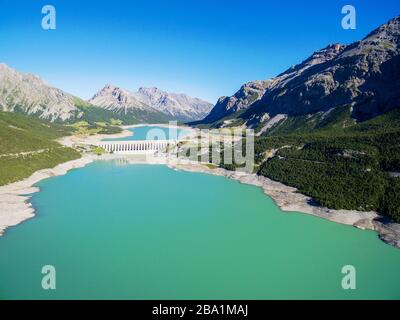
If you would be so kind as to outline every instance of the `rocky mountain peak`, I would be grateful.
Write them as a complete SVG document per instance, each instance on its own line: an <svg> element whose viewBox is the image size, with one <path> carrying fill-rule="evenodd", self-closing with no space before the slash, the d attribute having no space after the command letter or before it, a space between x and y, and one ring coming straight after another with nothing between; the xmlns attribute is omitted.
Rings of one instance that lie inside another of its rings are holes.
<svg viewBox="0 0 400 320"><path fill-rule="evenodd" d="M245 83L233 96L229 97L224 96L219 98L216 105L203 121L206 123L208 123L220 118L247 108L251 105L257 101L261 99L267 89L273 85L273 80L258 80Z"/></svg>
<svg viewBox="0 0 400 320"><path fill-rule="evenodd" d="M165 99L167 95L167 93L163 91L156 87L147 87L149 88L144 87L140 87L137 92L136 94L138 98L143 100L150 105L161 99Z"/></svg>
<svg viewBox="0 0 400 320"><path fill-rule="evenodd" d="M106 84L96 95L100 94L101 93L110 93L114 92L121 91L121 88L117 86L110 84Z"/></svg>
<svg viewBox="0 0 400 320"><path fill-rule="evenodd" d="M400 16L397 16L381 26L374 30L365 37L362 41L364 41L372 38L383 39L387 39L391 38L392 39L397 37L398 38L400 34Z"/></svg>
<svg viewBox="0 0 400 320"><path fill-rule="evenodd" d="M220 98L208 117L203 120L204 123L216 123L220 125L227 116L232 120L236 116L231 114L241 110L246 111L236 114L242 124L251 127L256 127L264 120L283 114L289 117L305 116L346 106L351 106L352 116L359 121L370 118L392 109L400 105L400 17L395 17L369 34L362 40L346 46L341 44L335 43L315 52L308 58L299 64L292 67L276 77L265 83L265 90L258 90L263 96L259 99L253 100L254 89L258 86L253 84L246 84L237 92L233 96Z"/></svg>
<svg viewBox="0 0 400 320"><path fill-rule="evenodd" d="M326 47L313 53L311 57L305 61L313 61L317 63L328 61L334 58L340 54L346 47L346 46L339 43L333 43L335 44L330 44Z"/></svg>
<svg viewBox="0 0 400 320"><path fill-rule="evenodd" d="M170 93L162 90L156 87L150 87L148 88L142 87L134 94L138 99L148 104L154 108L164 113L171 118L182 121L189 121L201 119L206 116L212 107L212 104L198 98L193 98L185 94Z"/></svg>
<svg viewBox="0 0 400 320"><path fill-rule="evenodd" d="M110 84L106 84L99 92L94 95L92 99L102 96L110 95L121 101L124 100L125 102L128 98L129 94L129 92L116 86Z"/></svg>
<svg viewBox="0 0 400 320"><path fill-rule="evenodd" d="M339 55L345 50L346 46L338 43L333 43L335 44L330 44L326 47L322 49L315 51L310 57L303 61L299 64L293 66L278 76L279 77L291 75L295 73L300 73L304 71L313 66L327 62L335 58Z"/></svg>
<svg viewBox="0 0 400 320"><path fill-rule="evenodd" d="M138 92L143 93L150 93L154 94L155 93L165 93L165 92L156 87L140 87L138 90Z"/></svg>
<svg viewBox="0 0 400 320"><path fill-rule="evenodd" d="M17 71L3 63L0 63L0 91L1 95L0 104L0 110L12 112L16 111L36 116L51 121L65 121L75 117L79 117L81 113L75 105L76 98L73 96L59 89L52 87L46 83L36 75L23 73Z"/></svg>
<svg viewBox="0 0 400 320"><path fill-rule="evenodd" d="M93 97L89 102L95 105L110 109L133 108L150 109L165 115L167 119L182 121L189 121L203 118L212 108L212 104L197 98L193 98L183 94L168 93L156 87L140 87L137 91L133 92L111 85L107 85L97 93Z"/></svg>
<svg viewBox="0 0 400 320"><path fill-rule="evenodd" d="M128 109L150 109L150 107L141 101L136 99L135 95L127 90L111 84L107 84L90 99L89 102L97 106L103 107L109 110L120 110L122 109L126 111Z"/></svg>
<svg viewBox="0 0 400 320"><path fill-rule="evenodd" d="M3 72L6 70L11 70L11 69L8 65L4 63L0 63L0 71L4 71Z"/></svg>

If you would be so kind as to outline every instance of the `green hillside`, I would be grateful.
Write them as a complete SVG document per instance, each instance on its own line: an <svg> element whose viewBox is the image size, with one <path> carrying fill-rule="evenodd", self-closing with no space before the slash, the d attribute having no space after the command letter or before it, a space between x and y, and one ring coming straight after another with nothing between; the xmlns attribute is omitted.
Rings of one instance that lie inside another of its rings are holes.
<svg viewBox="0 0 400 320"><path fill-rule="evenodd" d="M152 123L167 123L169 119L166 115L161 112L150 112L146 110L137 110L131 109L128 113L111 111L93 105L81 99L76 98L75 102L75 106L79 108L83 112L83 116L79 119L75 118L75 120L87 121L89 123L103 122L105 123L112 124L113 120L117 120L126 125L132 125L145 122Z"/></svg>
<svg viewBox="0 0 400 320"><path fill-rule="evenodd" d="M400 223L400 179L396 173L400 173L400 110L398 109L361 123L353 122L344 109L342 113L336 113L326 124L318 127L311 127L309 122L304 118L290 121L287 126L279 126L279 130L271 130L264 136L255 138L255 169L258 174L297 188L302 193L311 197L319 204L328 208L367 211L375 211L388 216ZM238 166L234 164L223 166L226 170L233 170ZM273 150L275 151L272 157L267 157Z"/></svg>
<svg viewBox="0 0 400 320"><path fill-rule="evenodd" d="M53 167L60 163L79 158L80 154L76 151L72 149L63 147L58 143L54 141L54 139L71 134L74 128L56 124L52 124L35 119L31 117L16 113L0 112L0 185L3 185L20 180L29 176L34 172L41 169Z"/></svg>
<svg viewBox="0 0 400 320"><path fill-rule="evenodd" d="M392 178L390 172L400 172L400 110L395 110L371 120L344 128L340 126L331 126L310 131L304 127L289 134L274 134L257 139L255 145L256 159L260 167L258 173L272 179L297 188L303 193L312 197L321 205L336 209L376 210L381 213L389 215L400 223L400 187L399 178ZM279 149L273 157L265 161L263 156L266 150Z"/></svg>

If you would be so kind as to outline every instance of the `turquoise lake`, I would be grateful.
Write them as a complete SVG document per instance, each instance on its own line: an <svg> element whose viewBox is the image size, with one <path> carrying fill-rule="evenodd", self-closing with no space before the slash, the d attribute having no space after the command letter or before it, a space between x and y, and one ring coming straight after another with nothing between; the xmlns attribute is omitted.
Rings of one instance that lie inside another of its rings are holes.
<svg viewBox="0 0 400 320"><path fill-rule="evenodd" d="M302 214L281 212L270 198L266 197L259 188L245 185L220 177L194 173L178 172L163 166L137 165L118 166L115 162L98 161L84 168L71 171L66 175L48 179L39 183L41 191L33 196L33 204L37 211L36 217L8 230L0 240L0 299L27 298L121 298L144 299L156 298L169 299L191 298L224 299L312 298L400 298L400 251L381 242L374 232L358 230ZM347 291L341 289L341 267L349 264L355 266L357 271L357 290ZM55 266L57 273L57 289L53 291L41 290L41 267L49 264Z"/></svg>
<svg viewBox="0 0 400 320"><path fill-rule="evenodd" d="M144 125L142 126L126 129L134 133L131 137L116 138L104 139L104 141L122 141L143 140L166 140L170 139L175 140L189 133L189 131L181 128L171 128L155 126L148 126Z"/></svg>
<svg viewBox="0 0 400 320"><path fill-rule="evenodd" d="M327 221L304 214L282 212L269 197L265 196L261 189L218 176L177 171L162 165L124 165L115 161L97 161L83 168L72 170L68 174L43 180L38 185L42 191L33 195L32 203L36 210L37 216L5 231L5 235L0 238L0 299L273 299L400 299L400 250L383 243L374 232L361 230ZM44 265L53 265L56 270L56 290L44 291L41 286L42 277L41 270ZM343 276L341 272L343 265L353 265L356 269L356 290L345 290L340 286Z"/></svg>

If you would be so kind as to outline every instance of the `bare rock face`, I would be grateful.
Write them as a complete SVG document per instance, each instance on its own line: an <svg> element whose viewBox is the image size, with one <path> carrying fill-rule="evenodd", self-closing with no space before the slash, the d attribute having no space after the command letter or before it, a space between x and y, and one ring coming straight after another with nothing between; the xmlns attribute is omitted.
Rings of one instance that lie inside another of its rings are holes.
<svg viewBox="0 0 400 320"><path fill-rule="evenodd" d="M123 118L135 119L136 122L145 123L149 123L166 122L168 119L165 114L147 104L139 99L134 93L122 88L108 84L92 97L88 102L93 105L111 112L117 118Z"/></svg>
<svg viewBox="0 0 400 320"><path fill-rule="evenodd" d="M77 98L59 89L51 87L38 77L31 74L20 73L4 64L0 64L0 110L4 111L13 112L18 111L30 115L34 115L40 118L51 121L65 121L82 116L82 112L75 105Z"/></svg>
<svg viewBox="0 0 400 320"><path fill-rule="evenodd" d="M154 87L150 88L139 88L139 91L133 92L115 86L107 85L88 101L94 105L116 112L138 112L141 110L144 112L157 114L168 120L174 120L186 122L203 118L212 108L212 104L197 98L193 98L183 94L168 93L159 89Z"/></svg>
<svg viewBox="0 0 400 320"><path fill-rule="evenodd" d="M155 87L149 88L145 88L141 87L135 94L138 99L146 103L157 110L162 112L172 119L187 122L185 121L190 121L202 119L209 113L212 108L212 104L198 98L193 98L185 94L168 93Z"/></svg>
<svg viewBox="0 0 400 320"><path fill-rule="evenodd" d="M264 81L256 81L247 83L240 88L240 90L230 97L223 97L219 98L218 102L207 117L201 122L208 123L215 121L234 113L246 109L255 102L261 99L267 89L271 86L273 82L269 80Z"/></svg>
<svg viewBox="0 0 400 320"><path fill-rule="evenodd" d="M390 21L385 25L377 29L361 41L346 47L338 47L338 51L331 46L319 52L324 57L303 71L290 74L262 98L258 107L260 109L267 108L270 114L284 113L291 115L299 115L310 114L320 111L326 111L333 107L355 103L353 117L362 120L379 114L394 107L399 98L400 92L393 91L400 83L399 72L397 76L392 73L399 70L399 53L400 17ZM303 62L298 68L302 69ZM285 90L284 95L281 90Z"/></svg>
<svg viewBox="0 0 400 320"><path fill-rule="evenodd" d="M212 104L197 98L193 98L183 94L168 93L155 88L141 88L136 93L111 85L106 85L87 102L81 99L49 85L35 75L18 72L4 64L0 64L0 110L10 112L19 112L53 122L72 122L82 119L88 120L94 114L94 119L102 118L105 122L112 119L118 119L128 123L148 123L167 122L168 120L189 121L201 119L211 110Z"/></svg>
<svg viewBox="0 0 400 320"><path fill-rule="evenodd" d="M372 32L362 40L348 46L333 44L316 52L310 57L301 63L292 67L271 80L263 82L265 90L257 91L263 96L256 99L245 99L253 93L244 86L232 97L224 97L220 99L211 112L202 122L211 123L240 111L238 115L249 127L255 127L259 125L266 114L271 118L283 113L289 117L324 113L335 108L346 106L352 106L352 117L358 120L368 119L400 106L400 17L396 17Z"/></svg>
<svg viewBox="0 0 400 320"><path fill-rule="evenodd" d="M89 101L93 105L99 106L112 111L121 111L125 113L129 112L130 109L144 110L148 110L156 112L155 110L152 110L150 106L138 100L135 95L127 90L108 84L93 96Z"/></svg>

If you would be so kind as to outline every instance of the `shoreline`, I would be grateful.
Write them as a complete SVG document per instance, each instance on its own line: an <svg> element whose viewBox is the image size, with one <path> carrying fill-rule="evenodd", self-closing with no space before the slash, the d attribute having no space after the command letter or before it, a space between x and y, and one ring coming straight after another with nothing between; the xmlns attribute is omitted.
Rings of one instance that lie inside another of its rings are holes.
<svg viewBox="0 0 400 320"><path fill-rule="evenodd" d="M307 214L337 223L352 226L364 230L371 230L376 232L381 240L390 245L400 248L400 225L384 219L375 212L366 212L354 210L335 210L326 208L313 204L313 199L296 191L297 189L255 174L236 171L230 171L217 167L212 169L204 164L185 161L185 163L163 156L158 156L112 155L108 154L100 156L92 154L84 154L81 158L60 164L53 168L40 170L34 173L29 177L20 181L0 187L0 238L5 230L35 216L35 211L29 201L33 194L41 190L33 185L44 179L66 174L69 170L83 167L97 160L111 160L120 159L125 161L129 164L146 164L151 165L158 164L165 165L171 169L215 175L238 181L244 184L253 185L262 189L265 195L269 196L284 213L293 212ZM75 136L64 137L58 140L64 146L71 147L75 144L95 144L105 138L118 138L132 136L132 132L123 128L124 132L113 135Z"/></svg>
<svg viewBox="0 0 400 320"><path fill-rule="evenodd" d="M85 167L88 164L98 159L100 157L93 154L83 154L81 158L62 163L52 168L42 169L35 172L30 176L19 181L9 184L0 187L0 237L3 236L7 228L15 226L35 216L35 210L29 200L30 200L33 194L39 192L40 188L33 186L42 180L52 177L63 175L72 169ZM74 144L93 144L107 137L118 138L131 136L133 132L124 129L123 132L112 135L77 136L67 136L56 140L62 145L66 147L73 147Z"/></svg>
<svg viewBox="0 0 400 320"><path fill-rule="evenodd" d="M358 229L375 231L383 242L400 249L400 224L392 222L372 211L368 212L353 210L336 210L323 207L313 204L313 199L303 194L299 193L297 189L272 180L266 177L236 171L230 171L221 168L209 169L206 165L196 164L185 165L179 164L177 165L167 165L171 168L184 171L211 174L238 181L243 184L252 185L261 188L264 194L270 197L280 209L283 213L298 213L307 214L333 222L358 228Z"/></svg>
<svg viewBox="0 0 400 320"><path fill-rule="evenodd" d="M127 129L141 127L147 126L150 127L156 127L173 128L179 128L184 129L184 128L188 129L195 130L195 129L188 126L180 125L171 125L168 123L162 123L160 124L143 124L125 125L120 127L123 129Z"/></svg>
<svg viewBox="0 0 400 320"><path fill-rule="evenodd" d="M60 164L53 168L49 169L43 169L35 172L29 177L17 182L3 186L0 186L0 236L2 236L7 228L15 226L22 222L35 216L35 211L32 205L29 201L34 193L39 192L40 188L33 186L38 182L45 179L66 174L70 170L76 168L81 168L94 161L94 156L84 156L80 158Z"/></svg>
<svg viewBox="0 0 400 320"><path fill-rule="evenodd" d="M182 139L185 138L189 138L193 137L198 133L198 129L189 127L189 126L178 125L160 124L137 124L135 125L120 126L123 130L123 132L127 132L125 131L132 132L128 129L144 127L156 127L167 128L180 129L183 131L189 131L184 135L182 136L178 135L178 138ZM132 136L133 134L129 135Z"/></svg>

